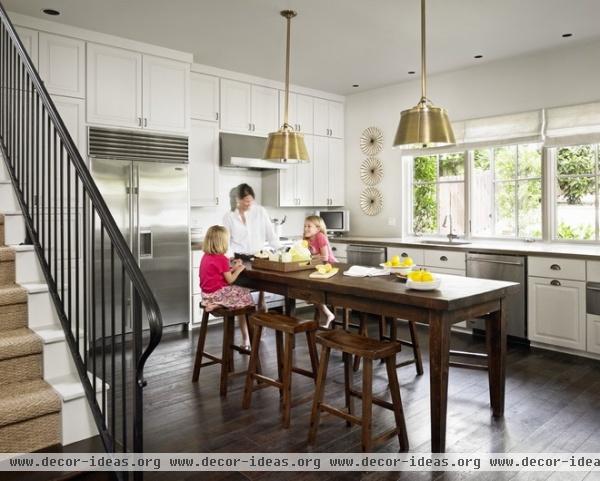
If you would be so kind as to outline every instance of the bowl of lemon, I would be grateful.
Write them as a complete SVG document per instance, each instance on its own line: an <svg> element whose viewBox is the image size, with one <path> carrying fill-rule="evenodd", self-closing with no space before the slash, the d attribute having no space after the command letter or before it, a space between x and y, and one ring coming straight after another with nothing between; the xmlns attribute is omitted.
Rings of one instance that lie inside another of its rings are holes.
<svg viewBox="0 0 600 481"><path fill-rule="evenodd" d="M438 289L441 283L441 279L435 276L430 272L426 270L422 269L413 271L408 274L408 278L406 284L407 288L426 291Z"/></svg>
<svg viewBox="0 0 600 481"><path fill-rule="evenodd" d="M389 270L394 273L400 274L406 276L412 271L414 263L411 257L406 257L401 259L399 255L394 255L391 259L379 265L382 267Z"/></svg>

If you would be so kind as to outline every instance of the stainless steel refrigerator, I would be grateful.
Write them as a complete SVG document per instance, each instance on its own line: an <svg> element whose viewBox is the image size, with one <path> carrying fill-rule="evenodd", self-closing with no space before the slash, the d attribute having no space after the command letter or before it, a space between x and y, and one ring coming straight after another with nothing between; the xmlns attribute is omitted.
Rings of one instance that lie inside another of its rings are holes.
<svg viewBox="0 0 600 481"><path fill-rule="evenodd" d="M131 249L160 307L164 326L189 323L190 294L189 289L189 270L190 262L188 174L187 159L187 138L90 128L89 135L90 170L106 203ZM101 255L100 230L96 225L95 262L97 266ZM100 285L102 268L95 268L96 285ZM125 286L126 305L130 306L129 286ZM126 323L127 329L131 328L131 319L129 315ZM102 303L97 298L96 309L102 309ZM105 244L103 257L110 255ZM144 327L148 328L145 312L143 318ZM115 292L120 296L121 286L116 286Z"/></svg>

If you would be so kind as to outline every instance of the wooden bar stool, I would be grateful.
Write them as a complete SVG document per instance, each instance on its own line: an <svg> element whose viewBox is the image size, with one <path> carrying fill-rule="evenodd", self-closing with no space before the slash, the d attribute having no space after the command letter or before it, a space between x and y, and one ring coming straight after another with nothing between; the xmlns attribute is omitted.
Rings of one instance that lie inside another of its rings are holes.
<svg viewBox="0 0 600 481"><path fill-rule="evenodd" d="M317 342L322 345L319 369L311 416L308 443L314 445L320 420L320 413L324 411L345 419L348 426L352 423L362 425L362 451L369 452L376 445L386 441L397 435L401 451L408 451L409 445L395 365L395 357L402 347L398 342L381 341L340 330L333 330L317 334ZM334 407L323 402L326 377L331 348L341 351L344 359L345 394L346 411ZM373 366L373 360L384 359L386 366L392 403L372 396ZM372 431L372 404L392 410L395 418L395 427L373 438ZM352 376L351 359L353 355L363 358L363 367L362 392L357 391L352 388ZM362 398L362 416L354 415L353 396Z"/></svg>
<svg viewBox="0 0 600 481"><path fill-rule="evenodd" d="M313 319L307 320L299 319L289 316L273 313L261 313L251 316L250 322L253 328L252 350L247 374L242 408L249 409L251 402L252 394L254 390L270 386L278 388L283 405L282 419L284 428L288 428L290 424L291 396L291 381L293 372L312 378L316 381L318 365L318 360L315 339L315 335L319 324ZM263 328L269 328L275 330L277 355L278 379L273 379L263 375L258 372L260 343ZM306 336L311 364L311 372L293 365L293 345L294 335L304 332ZM282 340L285 333L285 348ZM262 384L254 384L255 380Z"/></svg>
<svg viewBox="0 0 600 481"><path fill-rule="evenodd" d="M217 308L210 312L204 311L202 318L195 359L192 381L197 383L201 368L215 364L221 364L220 385L220 396L226 396L229 376L234 375L233 350L249 356L251 351L234 344L235 316L245 316L248 327L250 330L250 315L257 311L254 305L238 309ZM209 315L212 314L217 317L223 317L223 333L222 352L221 357L209 353L204 350L207 332ZM211 360L207 362L202 362L204 357Z"/></svg>
<svg viewBox="0 0 600 481"><path fill-rule="evenodd" d="M411 347L413 352L413 359L409 359L396 364L396 367L401 367L412 364L415 364L417 375L423 375L423 368L421 352L415 322L413 321L406 321L408 324L410 335L410 341L402 339L398 339L397 332L397 324L400 319L389 317L381 316L380 323L380 340L394 340L405 346ZM389 322L390 331L389 336L385 334L386 326Z"/></svg>

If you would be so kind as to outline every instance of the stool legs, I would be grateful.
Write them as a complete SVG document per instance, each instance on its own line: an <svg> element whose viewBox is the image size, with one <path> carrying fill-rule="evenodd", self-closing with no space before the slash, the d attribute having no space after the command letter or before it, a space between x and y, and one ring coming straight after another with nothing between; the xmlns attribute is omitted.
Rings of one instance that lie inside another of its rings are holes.
<svg viewBox="0 0 600 481"><path fill-rule="evenodd" d="M192 382L197 382L199 377L202 361L207 332L208 321L209 317L209 313L205 311L203 313L199 335L196 353L193 372Z"/></svg>
<svg viewBox="0 0 600 481"><path fill-rule="evenodd" d="M373 362L372 359L364 358L363 360L362 405L362 450L369 453L372 449L372 382L373 378L372 367Z"/></svg>
<svg viewBox="0 0 600 481"><path fill-rule="evenodd" d="M318 358L316 344L316 335L314 331L307 331L306 334L308 348L310 359L312 372L313 374L315 384L316 382L318 371Z"/></svg>
<svg viewBox="0 0 600 481"><path fill-rule="evenodd" d="M367 319L367 315L364 313L360 313L359 316L360 319L359 324L359 334L363 336L368 337ZM361 358L359 356L355 356L354 358L354 362L353 367L354 371L358 371L358 370L360 366L360 362Z"/></svg>
<svg viewBox="0 0 600 481"><path fill-rule="evenodd" d="M233 343L233 318L228 316L224 318L223 325L224 334L223 335L222 356L222 360L220 380L220 395L225 397L227 393L228 381L228 374L232 369L233 351L231 347Z"/></svg>
<svg viewBox="0 0 600 481"><path fill-rule="evenodd" d="M353 382L353 370L351 364L351 355L347 353L343 352L342 354L344 365L344 374L345 396L345 401L348 414L354 414L354 408L353 397L351 393ZM349 427L353 424L348 420L346 420L346 425Z"/></svg>
<svg viewBox="0 0 600 481"><path fill-rule="evenodd" d="M251 373L257 372L259 365L259 353L260 341L263 327L259 325L254 327L253 327L251 352L246 379L242 407L247 410L250 406L251 402L253 378L250 374Z"/></svg>
<svg viewBox="0 0 600 481"><path fill-rule="evenodd" d="M311 445L315 443L318 428L320 421L320 413L321 411L320 406L324 397L324 391L330 354L330 347L322 346L316 386L311 413L309 434L308 441Z"/></svg>
<svg viewBox="0 0 600 481"><path fill-rule="evenodd" d="M400 449L403 452L408 451L409 445L408 441L407 430L402 407L400 392L394 357L388 357L386 360L386 365L390 390L392 399L393 410L398 433L397 433L399 441Z"/></svg>
<svg viewBox="0 0 600 481"><path fill-rule="evenodd" d="M277 363L278 381L282 383L283 377L283 362L284 358L283 341L283 334L280 330L275 332L276 338L276 349ZM283 397L283 391L284 390L280 389L280 399L284 398Z"/></svg>
<svg viewBox="0 0 600 481"><path fill-rule="evenodd" d="M283 364L283 373L282 386L283 396L282 415L283 427L287 429L290 425L291 397L292 364L293 360L294 337L293 334L285 333L285 346Z"/></svg>
<svg viewBox="0 0 600 481"><path fill-rule="evenodd" d="M411 341L413 350L413 354L415 359L417 374L422 376L423 372L422 358L421 354L415 322L409 321L409 328L411 337Z"/></svg>

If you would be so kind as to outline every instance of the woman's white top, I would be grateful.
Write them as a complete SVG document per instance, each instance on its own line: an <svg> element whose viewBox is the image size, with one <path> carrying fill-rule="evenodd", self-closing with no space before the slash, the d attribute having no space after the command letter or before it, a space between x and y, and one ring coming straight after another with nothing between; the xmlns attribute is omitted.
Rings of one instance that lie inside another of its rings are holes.
<svg viewBox="0 0 600 481"><path fill-rule="evenodd" d="M230 231L230 238L229 249L227 255L231 256L235 253L247 254L251 255L264 248L266 241L272 247L276 248L280 247L279 239L275 235L273 227L268 214L265 208L255 203L245 213L246 224L243 222L239 211L237 208L233 211L226 213L223 220L223 225Z"/></svg>

